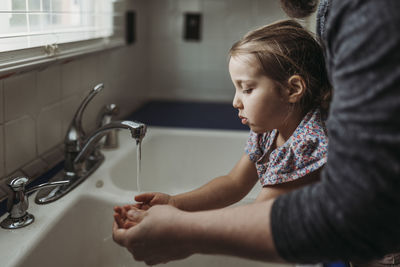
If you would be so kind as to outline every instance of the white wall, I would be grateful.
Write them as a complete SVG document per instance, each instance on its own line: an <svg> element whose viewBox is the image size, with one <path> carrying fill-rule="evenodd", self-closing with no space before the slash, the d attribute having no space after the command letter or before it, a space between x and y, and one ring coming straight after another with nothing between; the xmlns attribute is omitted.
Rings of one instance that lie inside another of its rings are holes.
<svg viewBox="0 0 400 267"><path fill-rule="evenodd" d="M157 98L198 100L231 102L233 95L233 86L229 76L227 65L227 57L228 51L234 42L241 38L249 30L287 17L280 8L278 0L150 0L149 5L149 21L150 29L149 44L150 74L151 96ZM183 18L185 12L202 12L202 40L198 42L188 42L183 40Z"/></svg>

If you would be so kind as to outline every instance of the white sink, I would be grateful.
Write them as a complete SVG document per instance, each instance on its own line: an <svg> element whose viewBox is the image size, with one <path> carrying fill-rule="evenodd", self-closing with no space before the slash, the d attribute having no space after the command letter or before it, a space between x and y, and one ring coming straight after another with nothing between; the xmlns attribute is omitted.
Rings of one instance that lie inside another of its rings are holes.
<svg viewBox="0 0 400 267"><path fill-rule="evenodd" d="M146 266L142 263L136 262L128 251L114 243L111 236L113 206L131 203L137 193L136 168L136 146L128 131L120 131L120 149L104 152L106 159L97 171L69 194L54 202L46 205L36 205L31 195L29 212L35 215L35 222L25 228L14 230L0 229L0 255L2 267L15 266L37 267L55 266L59 267L84 266ZM222 131L157 128L150 127L142 145L142 171L140 181L142 191L159 191L173 194L192 189L219 175L224 174L232 168L243 152L248 133L240 131ZM288 266L276 264L268 264L231 257L219 256L195 255L187 259L166 264L168 266L214 267L219 266ZM243 202L250 202L256 196L258 189L254 189ZM0 220L5 219L5 214Z"/></svg>

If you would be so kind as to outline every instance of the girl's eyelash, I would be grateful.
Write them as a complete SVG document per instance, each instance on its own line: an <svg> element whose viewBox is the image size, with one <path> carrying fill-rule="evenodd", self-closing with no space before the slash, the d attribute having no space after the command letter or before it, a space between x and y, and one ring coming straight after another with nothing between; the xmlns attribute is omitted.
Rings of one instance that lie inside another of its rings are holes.
<svg viewBox="0 0 400 267"><path fill-rule="evenodd" d="M244 88L243 93L247 94L252 92L253 89L251 88L249 89L245 89Z"/></svg>

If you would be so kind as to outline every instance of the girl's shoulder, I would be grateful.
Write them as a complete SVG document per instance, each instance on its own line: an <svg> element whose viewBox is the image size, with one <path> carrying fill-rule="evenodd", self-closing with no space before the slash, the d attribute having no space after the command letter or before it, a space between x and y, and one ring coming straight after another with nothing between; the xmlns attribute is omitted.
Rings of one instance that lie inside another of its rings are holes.
<svg viewBox="0 0 400 267"><path fill-rule="evenodd" d="M269 157L269 161L263 173L261 175L261 167L258 168L260 177L262 177L262 183L263 185L283 183L300 178L320 168L326 163L328 150L328 140L324 123L322 119L319 110L315 110L308 113L303 119L291 137L284 145L279 147L272 151Z"/></svg>
<svg viewBox="0 0 400 267"><path fill-rule="evenodd" d="M308 112L303 118L303 119L296 129L292 136L292 142L296 143L302 140L314 139L318 139L322 142L327 142L328 139L326 126L325 121L321 115L321 111L317 108Z"/></svg>

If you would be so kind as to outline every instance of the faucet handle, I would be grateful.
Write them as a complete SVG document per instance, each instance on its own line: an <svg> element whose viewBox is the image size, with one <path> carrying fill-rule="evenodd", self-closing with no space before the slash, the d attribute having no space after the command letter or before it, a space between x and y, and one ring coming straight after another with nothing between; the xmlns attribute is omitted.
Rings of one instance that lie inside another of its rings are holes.
<svg viewBox="0 0 400 267"><path fill-rule="evenodd" d="M0 227L7 229L15 229L20 228L26 226L30 224L34 221L34 216L28 213L27 210L29 206L29 202L27 196L27 194L42 188L47 187L63 185L69 183L69 181L61 181L41 184L30 189L26 191L25 187L29 180L27 177L20 176L22 177L17 177L11 180L8 185L12 190L12 195L9 196L7 208L10 215L0 223Z"/></svg>
<svg viewBox="0 0 400 267"><path fill-rule="evenodd" d="M18 177L13 179L12 179L8 184L14 192L17 192L25 189L25 187L29 179L25 177Z"/></svg>
<svg viewBox="0 0 400 267"><path fill-rule="evenodd" d="M113 117L119 114L119 107L115 104L109 104L105 106L104 106L100 112L97 120L97 124L99 128L104 126L112 121ZM101 143L101 147L104 149L114 149L118 147L118 132L117 134L118 129L115 129L110 131L102 138Z"/></svg>
<svg viewBox="0 0 400 267"><path fill-rule="evenodd" d="M97 123L98 127L101 127L111 122L113 116L114 116L118 115L120 110L119 109L118 105L114 104L108 104L103 107L99 113L99 115L97 119Z"/></svg>

